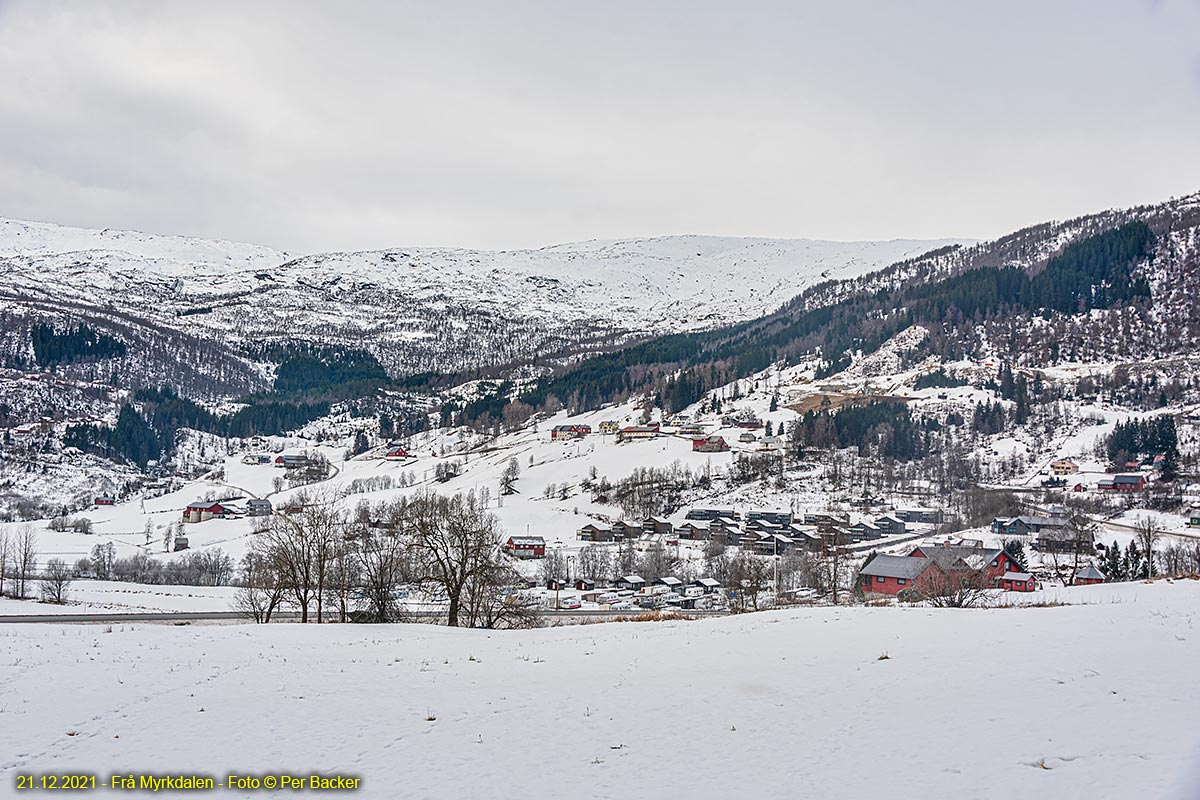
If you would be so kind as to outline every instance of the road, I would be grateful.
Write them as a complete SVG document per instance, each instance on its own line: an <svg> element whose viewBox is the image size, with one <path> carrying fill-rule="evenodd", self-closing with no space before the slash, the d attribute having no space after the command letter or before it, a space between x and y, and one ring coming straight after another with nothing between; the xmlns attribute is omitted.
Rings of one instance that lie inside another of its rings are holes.
<svg viewBox="0 0 1200 800"><path fill-rule="evenodd" d="M251 622L242 613L234 611L204 612L122 612L77 614L11 615L0 615L0 624L47 623L106 624L133 622L175 623L198 622ZM548 609L541 612L542 616L550 620L589 619L613 619L621 617L632 617L646 612L642 608L629 611ZM723 610L686 610L678 613L688 617L707 617L724 616L729 612ZM409 613L410 619L427 620L442 618L443 614L437 611L418 611ZM300 619L299 612L275 612L272 620L293 621Z"/></svg>

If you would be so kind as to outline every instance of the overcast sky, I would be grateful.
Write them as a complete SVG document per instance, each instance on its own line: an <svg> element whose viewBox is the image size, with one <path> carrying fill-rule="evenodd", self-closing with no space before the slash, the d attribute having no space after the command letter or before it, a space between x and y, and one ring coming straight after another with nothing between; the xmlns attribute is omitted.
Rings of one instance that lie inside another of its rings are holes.
<svg viewBox="0 0 1200 800"><path fill-rule="evenodd" d="M177 2L0 0L0 216L251 241L299 252L409 245L525 248L581 239L695 233L850 239L1000 235L1027 224L1200 191L1200 4L1197 0L1044 2L619 2Z"/></svg>

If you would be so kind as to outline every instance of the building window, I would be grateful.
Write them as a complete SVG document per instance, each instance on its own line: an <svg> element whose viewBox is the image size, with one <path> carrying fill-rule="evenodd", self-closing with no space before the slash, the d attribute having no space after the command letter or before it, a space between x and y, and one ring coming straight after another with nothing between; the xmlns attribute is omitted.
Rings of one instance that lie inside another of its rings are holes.
<svg viewBox="0 0 1200 800"><path fill-rule="evenodd" d="M998 559L996 560L994 560L991 565L993 567L997 567L998 565Z"/></svg>
<svg viewBox="0 0 1200 800"><path fill-rule="evenodd" d="M898 578L898 585L902 585L906 584L906 579L902 578Z"/></svg>
<svg viewBox="0 0 1200 800"><path fill-rule="evenodd" d="M881 576L876 576L876 582L879 583L885 583L886 581L885 577Z"/></svg>

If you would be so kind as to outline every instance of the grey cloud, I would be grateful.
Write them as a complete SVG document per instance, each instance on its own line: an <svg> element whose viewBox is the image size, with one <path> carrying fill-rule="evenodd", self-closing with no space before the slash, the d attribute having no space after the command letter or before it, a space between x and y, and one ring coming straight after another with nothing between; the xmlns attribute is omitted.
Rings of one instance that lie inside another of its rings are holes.
<svg viewBox="0 0 1200 800"><path fill-rule="evenodd" d="M670 2L353 3L17 2L0 6L0 215L102 227L127 227L258 241L294 251L429 244L495 247L533 246L574 239L690 232L856 239L1001 234L1021 225L1200 189L1200 165L1193 156L1200 5L1179 0L1144 5L1084 2L841 4Z"/></svg>

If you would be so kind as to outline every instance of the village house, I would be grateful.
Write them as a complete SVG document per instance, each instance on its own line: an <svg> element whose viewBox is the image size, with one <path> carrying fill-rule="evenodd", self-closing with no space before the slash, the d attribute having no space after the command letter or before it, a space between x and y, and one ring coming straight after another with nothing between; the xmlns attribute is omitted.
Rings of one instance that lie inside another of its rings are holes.
<svg viewBox="0 0 1200 800"><path fill-rule="evenodd" d="M754 443L757 439L757 435L748 431L739 435L738 439L739 443L746 444Z"/></svg>
<svg viewBox="0 0 1200 800"><path fill-rule="evenodd" d="M822 552L824 548L823 539L815 527L798 524L794 524L787 529L787 534L793 541L795 547L812 552Z"/></svg>
<svg viewBox="0 0 1200 800"><path fill-rule="evenodd" d="M1145 476L1138 474L1118 474L1108 478L1100 480L1097 484L1097 489L1104 491L1140 491L1146 488L1146 481Z"/></svg>
<svg viewBox="0 0 1200 800"><path fill-rule="evenodd" d="M759 532L770 533L780 531L787 526L763 518L747 519L743 529L748 532Z"/></svg>
<svg viewBox="0 0 1200 800"><path fill-rule="evenodd" d="M599 423L598 428L598 432L603 435L609 435L616 434L620 428L619 422L612 420L604 420Z"/></svg>
<svg viewBox="0 0 1200 800"><path fill-rule="evenodd" d="M969 571L980 586L996 586L1000 577L1007 573L1021 571L1019 567L1008 552L1000 548L985 549L980 543L967 546L946 544L919 545L910 552L909 557L925 558L937 561L947 575Z"/></svg>
<svg viewBox="0 0 1200 800"><path fill-rule="evenodd" d="M620 590L627 590L638 591L645 587L646 583L644 579L636 575L629 575L619 578L615 583L616 588Z"/></svg>
<svg viewBox="0 0 1200 800"><path fill-rule="evenodd" d="M761 534L753 544L753 548L756 553L760 555L783 555L794 545L794 541L789 537L780 533Z"/></svg>
<svg viewBox="0 0 1200 800"><path fill-rule="evenodd" d="M1065 530L1071 527L1070 522L1065 518L1027 515L994 519L991 525L992 533L1014 536L1027 536L1045 531Z"/></svg>
<svg viewBox="0 0 1200 800"><path fill-rule="evenodd" d="M650 517L643 521L642 532L646 534L670 536L673 532L673 525L669 520L659 517Z"/></svg>
<svg viewBox="0 0 1200 800"><path fill-rule="evenodd" d="M1057 476L1065 476L1077 473L1079 470L1079 466L1073 460L1064 458L1051 462L1050 469L1053 474Z"/></svg>
<svg viewBox="0 0 1200 800"><path fill-rule="evenodd" d="M94 504L97 506L111 506L115 504L115 498L107 495L103 495L95 497Z"/></svg>
<svg viewBox="0 0 1200 800"><path fill-rule="evenodd" d="M703 577L692 581L690 586L699 589L705 594L712 594L717 592L720 588L720 583L717 579L710 577Z"/></svg>
<svg viewBox="0 0 1200 800"><path fill-rule="evenodd" d="M764 436L757 442L757 450L765 452L779 452L783 450L782 442L778 437L772 436Z"/></svg>
<svg viewBox="0 0 1200 800"><path fill-rule="evenodd" d="M784 526L792 524L794 520L792 512L780 510L755 510L749 512L746 517L748 522L752 522L758 520L763 520Z"/></svg>
<svg viewBox="0 0 1200 800"><path fill-rule="evenodd" d="M1077 571L1074 577L1074 581L1075 585L1090 585L1102 583L1106 580L1106 575L1093 565L1090 564Z"/></svg>
<svg viewBox="0 0 1200 800"><path fill-rule="evenodd" d="M654 581L654 585L666 587L670 591L679 594L683 594L684 584L680 579L672 576L665 576Z"/></svg>
<svg viewBox="0 0 1200 800"><path fill-rule="evenodd" d="M510 556L521 559L545 558L545 539L540 536L510 536L503 548Z"/></svg>
<svg viewBox="0 0 1200 800"><path fill-rule="evenodd" d="M385 455L385 459L391 461L403 461L411 457L407 449L401 446L395 446L388 449Z"/></svg>
<svg viewBox="0 0 1200 800"><path fill-rule="evenodd" d="M643 526L639 524L631 523L620 520L613 523L612 528L614 541L619 541L639 538L643 531Z"/></svg>
<svg viewBox="0 0 1200 800"><path fill-rule="evenodd" d="M224 518L231 515L232 511L218 502L210 501L198 501L188 505L183 512L182 521L186 523L199 523L215 518Z"/></svg>
<svg viewBox="0 0 1200 800"><path fill-rule="evenodd" d="M571 587L566 578L551 578L547 580L545 585L547 590L554 591L560 591L565 590Z"/></svg>
<svg viewBox="0 0 1200 800"><path fill-rule="evenodd" d="M881 554L874 557L861 571L862 589L867 600L897 595L908 588L917 591L927 591L930 587L930 580L936 573L944 577L940 567L932 560L924 558L916 558ZM925 575L922 583L918 583L918 579Z"/></svg>
<svg viewBox="0 0 1200 800"><path fill-rule="evenodd" d="M269 499L261 498L252 498L246 501L246 514L253 517L264 516L269 516L273 511L272 503Z"/></svg>
<svg viewBox="0 0 1200 800"><path fill-rule="evenodd" d="M685 519L690 520L698 520L709 521L724 517L731 519L735 519L736 515L733 509L691 509L685 514Z"/></svg>
<svg viewBox="0 0 1200 800"><path fill-rule="evenodd" d="M551 430L551 439L557 441L568 440L582 438L591 433L591 429L590 425L578 424L555 425Z"/></svg>
<svg viewBox="0 0 1200 800"><path fill-rule="evenodd" d="M1069 525L1061 528L1043 528L1038 534L1032 545L1035 550L1048 553L1073 554L1077 552L1091 555L1095 550L1095 531L1085 528L1079 528Z"/></svg>
<svg viewBox="0 0 1200 800"><path fill-rule="evenodd" d="M873 540L883 538L883 532L872 522L864 520L851 525L849 529L852 535L859 540Z"/></svg>
<svg viewBox="0 0 1200 800"><path fill-rule="evenodd" d="M904 509L898 509L894 512L895 516L907 523L926 524L941 524L943 521L943 515L942 510L921 508L906 508Z"/></svg>
<svg viewBox="0 0 1200 800"><path fill-rule="evenodd" d="M905 522L895 515L889 514L875 518L873 523L880 531L882 535L899 535L907 532L907 526Z"/></svg>
<svg viewBox="0 0 1200 800"><path fill-rule="evenodd" d="M1200 528L1200 506L1193 506L1189 512L1188 527Z"/></svg>
<svg viewBox="0 0 1200 800"><path fill-rule="evenodd" d="M998 579L998 588L1008 591L1033 592L1036 588L1036 581L1031 574L1020 572L1010 572L1005 574Z"/></svg>
<svg viewBox="0 0 1200 800"><path fill-rule="evenodd" d="M579 578L574 581L574 588L579 591L588 592L594 591L596 587L596 581L591 579Z"/></svg>
<svg viewBox="0 0 1200 800"><path fill-rule="evenodd" d="M701 438L694 438L692 441L692 448L694 452L722 452L729 451L730 447L723 436L714 434Z"/></svg>
<svg viewBox="0 0 1200 800"><path fill-rule="evenodd" d="M675 531L680 539L687 540L707 541L710 536L710 527L708 523L691 521L689 520L676 527Z"/></svg>
<svg viewBox="0 0 1200 800"><path fill-rule="evenodd" d="M578 532L578 537L581 541L594 542L610 542L614 541L614 533L612 527L590 523L580 528Z"/></svg>
<svg viewBox="0 0 1200 800"><path fill-rule="evenodd" d="M274 463L276 467L289 469L294 468L302 468L310 465L310 461L307 455L301 454L286 454L277 456Z"/></svg>
<svg viewBox="0 0 1200 800"><path fill-rule="evenodd" d="M660 433L658 425L650 425L648 426L631 426L620 429L617 435L618 442L623 442L642 439L648 439L656 437Z"/></svg>

